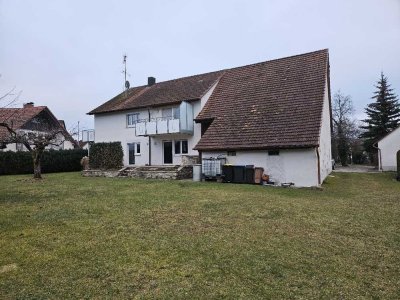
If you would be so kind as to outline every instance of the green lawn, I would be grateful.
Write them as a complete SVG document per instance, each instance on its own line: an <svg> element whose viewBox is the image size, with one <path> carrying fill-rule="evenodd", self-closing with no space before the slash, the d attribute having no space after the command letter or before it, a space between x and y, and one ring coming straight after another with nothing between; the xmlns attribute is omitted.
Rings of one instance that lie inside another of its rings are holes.
<svg viewBox="0 0 400 300"><path fill-rule="evenodd" d="M79 173L48 174L43 181L35 182L28 176L0 176L0 299L133 298L170 298L177 299L216 298L271 299L284 298L339 298L344 299L367 298L400 299L400 183L393 180L394 174L333 174L324 185L324 190L270 188L260 186L189 182L94 178L82 178Z"/></svg>

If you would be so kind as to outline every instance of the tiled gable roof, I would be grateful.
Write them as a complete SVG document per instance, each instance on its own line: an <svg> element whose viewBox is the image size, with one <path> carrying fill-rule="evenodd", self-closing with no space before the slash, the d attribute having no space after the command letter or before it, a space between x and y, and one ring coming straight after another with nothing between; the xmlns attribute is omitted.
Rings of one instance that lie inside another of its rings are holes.
<svg viewBox="0 0 400 300"><path fill-rule="evenodd" d="M175 104L185 100L199 100L217 80L221 76L222 71L208 73L157 83L151 86L141 86L132 88L127 91L127 94L124 92L89 112L89 114L95 114L133 109Z"/></svg>
<svg viewBox="0 0 400 300"><path fill-rule="evenodd" d="M200 150L226 150L311 147L318 146L322 114L325 86L328 74L328 49L314 52L227 70L219 81L213 93L202 110L197 117L197 121L213 120L210 126L201 138L195 149Z"/></svg>
<svg viewBox="0 0 400 300"><path fill-rule="evenodd" d="M194 149L199 150L219 150L262 149L313 147L318 146L322 115L325 86L329 79L329 66L328 49L317 51L255 64L167 81L158 83L152 86L142 86L129 89L126 95L122 93L88 113L96 114L133 109L175 104L185 100L193 100L200 99L217 81L218 83L212 94L200 113L196 117L196 122L213 121Z"/></svg>
<svg viewBox="0 0 400 300"><path fill-rule="evenodd" d="M45 106L34 106L36 107L16 108L0 108L0 122L4 122L11 125L14 130L19 129L25 124L29 121L36 116L46 108ZM0 127L0 139L4 139L10 135L5 127Z"/></svg>
<svg viewBox="0 0 400 300"><path fill-rule="evenodd" d="M76 141L72 137L65 128L46 106L28 106L30 107L18 108L0 108L0 122L4 122L11 126L10 127L15 130L24 129L24 125L28 124L31 120L40 114L44 113L48 115L52 119L55 126L58 126L63 133L65 139L71 141L75 145L77 145ZM5 127L0 126L0 140L6 140L10 135L8 131Z"/></svg>

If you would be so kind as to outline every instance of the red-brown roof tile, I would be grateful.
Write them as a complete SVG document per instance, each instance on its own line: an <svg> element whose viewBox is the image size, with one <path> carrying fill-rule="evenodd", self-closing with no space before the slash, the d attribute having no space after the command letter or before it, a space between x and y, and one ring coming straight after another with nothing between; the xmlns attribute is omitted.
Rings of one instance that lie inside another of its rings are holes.
<svg viewBox="0 0 400 300"><path fill-rule="evenodd" d="M328 49L314 52L227 70L219 81L217 86L201 112L197 117L197 121L213 120L210 126L194 148L198 150L225 150L314 147L318 145L326 80L328 80Z"/></svg>
<svg viewBox="0 0 400 300"><path fill-rule="evenodd" d="M23 125L36 116L46 108L46 106L34 106L36 107L16 108L0 108L0 123L4 122L10 125L15 130L20 129ZM6 128L0 126L0 139L3 139L9 136L9 134Z"/></svg>
<svg viewBox="0 0 400 300"><path fill-rule="evenodd" d="M77 146L76 142L68 132L65 128L46 106L28 106L30 107L18 108L0 108L0 123L3 122L8 124L12 129L16 130L20 129L24 129L24 125L37 116L42 113L46 113L53 121L54 125L59 127L63 134L65 138L70 141ZM4 126L0 126L0 140L6 140L10 135L8 131Z"/></svg>
<svg viewBox="0 0 400 300"><path fill-rule="evenodd" d="M132 88L127 91L127 94L124 92L120 94L103 104L89 112L88 114L96 114L142 108L174 104L179 103L185 100L187 101L200 99L217 80L221 76L222 71L208 73L172 80L157 83L151 86L141 86Z"/></svg>
<svg viewBox="0 0 400 300"><path fill-rule="evenodd" d="M210 126L194 149L201 150L227 150L314 147L318 145L322 114L323 100L329 69L328 49L313 52L230 69L161 82L149 87L145 86L131 88L126 94L122 93L88 113L95 114L180 103L185 100L193 100L200 99L218 80L218 84L204 107L196 118L198 122L213 120Z"/></svg>

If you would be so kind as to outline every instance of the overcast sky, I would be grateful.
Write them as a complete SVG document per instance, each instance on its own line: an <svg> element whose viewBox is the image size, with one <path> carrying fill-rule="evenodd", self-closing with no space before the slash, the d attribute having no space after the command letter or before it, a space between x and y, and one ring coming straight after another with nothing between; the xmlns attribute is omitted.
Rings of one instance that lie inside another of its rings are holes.
<svg viewBox="0 0 400 300"><path fill-rule="evenodd" d="M14 87L23 91L18 104L33 101L37 105L47 105L59 119L65 119L69 128L80 121L82 128L93 128L93 117L85 114L123 90L122 55L127 52L131 86L147 84L147 76L157 77L157 82L197 74L328 48L330 53L332 95L338 89L352 97L358 118L362 116L364 107L371 101L374 85L383 70L396 92L400 95L400 0L355 0L323 1L319 0L207 1L170 0L166 1L84 1L0 0L0 93Z"/></svg>

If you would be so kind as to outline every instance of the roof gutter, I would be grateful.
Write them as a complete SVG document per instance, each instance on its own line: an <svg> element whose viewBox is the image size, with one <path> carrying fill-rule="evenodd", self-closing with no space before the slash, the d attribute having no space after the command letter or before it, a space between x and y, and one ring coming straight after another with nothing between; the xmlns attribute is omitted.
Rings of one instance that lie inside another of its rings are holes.
<svg viewBox="0 0 400 300"><path fill-rule="evenodd" d="M199 147L195 146L192 150L205 151L243 151L264 150L283 150L304 149L312 149L320 146L318 145L313 144L311 145L294 145L290 146L286 145L286 146L281 145L281 146L277 145L267 146L262 146L256 147L258 146L242 147L232 147L218 148L214 148L210 147L210 148Z"/></svg>

